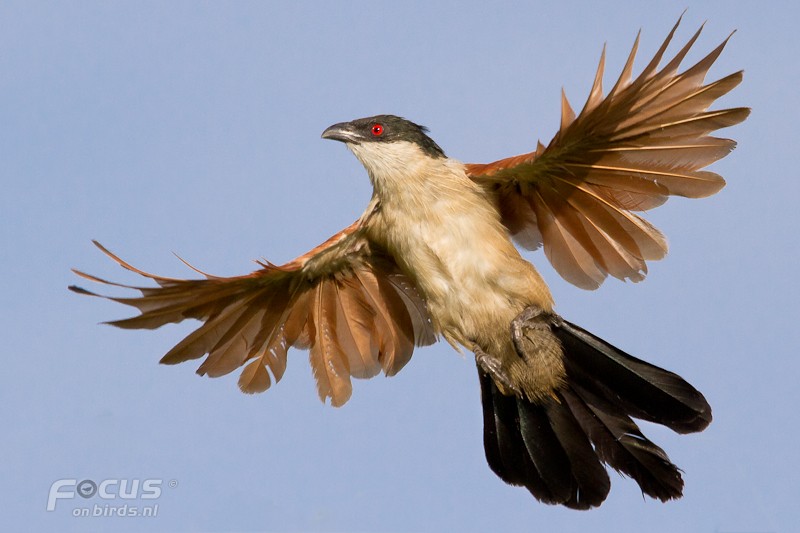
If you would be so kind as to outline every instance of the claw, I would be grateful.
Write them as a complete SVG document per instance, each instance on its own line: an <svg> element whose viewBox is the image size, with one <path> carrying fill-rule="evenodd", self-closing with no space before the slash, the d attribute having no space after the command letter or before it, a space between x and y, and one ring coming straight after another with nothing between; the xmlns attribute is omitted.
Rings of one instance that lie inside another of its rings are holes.
<svg viewBox="0 0 800 533"><path fill-rule="evenodd" d="M524 348L523 341L526 340L525 330L537 329L542 330L549 330L552 323L553 315L544 311L539 307L534 305L530 305L523 310L511 323L511 334L517 353L527 361L530 361L530 350Z"/></svg>
<svg viewBox="0 0 800 533"><path fill-rule="evenodd" d="M502 365L500 360L491 356L485 352L476 344L471 348L476 358L476 362L483 371L490 375L502 394L507 395L521 396L522 392L518 386L514 384L510 377Z"/></svg>

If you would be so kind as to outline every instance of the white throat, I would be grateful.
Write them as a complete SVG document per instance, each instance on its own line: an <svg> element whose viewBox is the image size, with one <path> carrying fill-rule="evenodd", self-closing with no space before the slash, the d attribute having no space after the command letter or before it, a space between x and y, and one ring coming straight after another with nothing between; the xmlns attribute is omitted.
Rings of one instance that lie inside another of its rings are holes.
<svg viewBox="0 0 800 533"><path fill-rule="evenodd" d="M435 159L424 153L417 144L406 141L398 141L389 143L367 142L356 144L347 142L347 146L365 167L375 188L379 195L384 192L397 191L410 184L414 179L425 175L431 164L445 165L446 158Z"/></svg>

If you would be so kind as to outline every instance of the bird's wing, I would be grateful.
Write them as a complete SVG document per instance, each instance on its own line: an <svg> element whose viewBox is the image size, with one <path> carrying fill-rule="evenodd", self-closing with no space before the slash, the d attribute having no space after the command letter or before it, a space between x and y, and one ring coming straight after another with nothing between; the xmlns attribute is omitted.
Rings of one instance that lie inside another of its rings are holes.
<svg viewBox="0 0 800 533"><path fill-rule="evenodd" d="M192 318L204 323L162 357L161 363L174 364L208 355L197 370L199 374L215 377L227 374L249 362L240 375L239 386L246 393L262 392L281 379L287 364L287 351L290 346L310 350L310 361L322 401L330 398L333 406L343 405L351 395L351 377L368 378L382 371L388 376L397 373L410 359L414 346L431 344L436 341L425 304L411 281L400 272L393 259L366 239L358 221L306 254L282 266L259 262L262 268L248 275L233 277L217 277L202 273L206 279L173 279L146 273L130 265L95 242L103 252L123 267L156 282L159 287L133 287L110 282L76 270L79 276L92 281L139 290L141 297L102 297L138 308L139 316L107 323L123 328L150 329ZM99 296L82 288L72 286L74 292Z"/></svg>
<svg viewBox="0 0 800 533"><path fill-rule="evenodd" d="M705 85L704 78L724 47L728 39L693 66L678 74L679 65L700 34L700 29L664 68L658 68L677 27L677 23L649 64L635 80L630 79L639 39L638 35L620 77L607 96L603 97L604 50L588 100L577 117L562 91L561 126L547 148L540 143L535 151L486 164L467 164L467 173L495 197L504 223L518 244L532 250L543 244L548 259L565 279L582 288L596 289L609 274L620 279L642 280L647 270L646 261L662 258L668 249L662 233L631 211L644 211L664 203L670 195L698 198L714 194L725 185L722 176L701 169L726 155L736 146L734 141L708 135L712 131L737 124L749 115L747 107L708 111L714 101L737 86L743 78L741 70Z"/></svg>

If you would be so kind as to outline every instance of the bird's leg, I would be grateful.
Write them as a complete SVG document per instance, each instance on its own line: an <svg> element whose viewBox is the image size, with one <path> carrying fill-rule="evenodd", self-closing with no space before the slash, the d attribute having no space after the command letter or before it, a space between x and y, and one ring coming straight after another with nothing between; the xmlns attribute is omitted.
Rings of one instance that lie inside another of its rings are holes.
<svg viewBox="0 0 800 533"><path fill-rule="evenodd" d="M556 315L537 306L531 305L524 309L512 322L510 328L511 337L522 368L516 367L515 374L519 374L519 378L515 380L529 398L545 398L554 397L553 392L563 385L566 379L561 343L550 328L561 319Z"/></svg>
<svg viewBox="0 0 800 533"><path fill-rule="evenodd" d="M512 395L521 396L521 390L515 385L507 371L503 366L501 360L488 354L478 345L473 343L472 350L476 358L477 363L483 371L490 375L497 386L504 395Z"/></svg>
<svg viewBox="0 0 800 533"><path fill-rule="evenodd" d="M540 345L552 342L551 326L553 317L552 313L545 312L539 307L535 305L529 305L511 322L511 334L517 353L528 361L535 357L535 353L539 351Z"/></svg>

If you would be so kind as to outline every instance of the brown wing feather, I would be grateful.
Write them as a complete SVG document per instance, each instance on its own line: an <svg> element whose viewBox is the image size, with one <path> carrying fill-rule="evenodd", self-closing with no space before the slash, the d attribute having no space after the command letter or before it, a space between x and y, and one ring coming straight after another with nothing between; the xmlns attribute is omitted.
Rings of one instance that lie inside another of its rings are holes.
<svg viewBox="0 0 800 533"><path fill-rule="evenodd" d="M203 324L166 353L160 362L174 364L207 356L196 372L213 377L225 375L251 361L241 372L239 387L246 393L262 392L281 379L286 370L288 347L310 349L310 359L321 399L338 406L346 402L352 392L351 377L363 378L372 377L382 370L388 375L396 373L410 359L414 345L430 344L435 340L425 305L413 285L399 270L392 258L368 243L357 222L303 256L281 266L260 262L262 268L246 276L220 277L204 274L205 279L184 280L153 275L135 268L96 243L99 248L121 266L156 282L159 287L135 287L112 282L78 271L78 275L93 282L138 290L140 297L102 297L137 308L139 316L108 322L115 326L131 329L151 329L192 318ZM101 296L73 285L72 290L84 295Z"/></svg>
<svg viewBox="0 0 800 533"><path fill-rule="evenodd" d="M336 304L336 314L337 336L348 358L351 376L358 378L370 378L378 374L381 370L377 345L373 338L375 330L373 318L374 313L365 300L361 289L351 278L334 287L337 291Z"/></svg>
<svg viewBox="0 0 800 533"><path fill-rule="evenodd" d="M603 96L602 84L605 56L605 48L588 99L577 117L562 90L561 128L546 148L540 144L535 151L486 164L467 164L467 173L496 197L503 222L519 245L532 250L543 244L546 254L562 277L581 287L593 290L608 276L637 281L645 277L647 261L662 258L668 249L661 232L630 211L644 211L662 204L672 195L701 198L718 192L726 182L718 175L701 169L728 154L736 145L732 140L709 136L710 132L739 123L747 117L750 109L738 108L708 111L709 105L741 83L742 71L704 85L705 76L724 48L727 39L699 62L679 74L679 66L701 33L699 29L670 61L659 70L660 64L678 26L679 20L655 55L639 76L632 80L633 64L639 41L638 35L620 76L607 96Z"/></svg>
<svg viewBox="0 0 800 533"><path fill-rule="evenodd" d="M315 321L316 340L311 347L309 359L317 382L319 396L324 402L327 397L331 398L332 405L337 406L343 405L351 396L352 390L349 362L339 339L336 335L336 320L335 299L333 283L326 281L316 285L312 305Z"/></svg>
<svg viewBox="0 0 800 533"><path fill-rule="evenodd" d="M393 375L402 368L410 358L414 345L414 337L409 334L412 324L409 318L398 305L397 298L393 292L385 290L380 281L372 272L362 271L356 273L363 292L364 299L374 311L374 328L375 334L372 338L377 342L378 358L382 368L386 375Z"/></svg>

